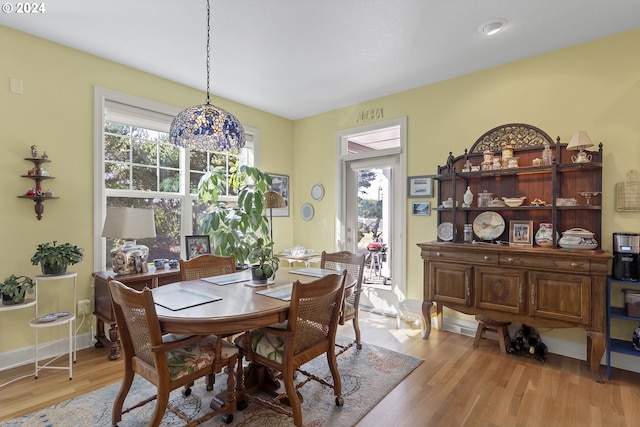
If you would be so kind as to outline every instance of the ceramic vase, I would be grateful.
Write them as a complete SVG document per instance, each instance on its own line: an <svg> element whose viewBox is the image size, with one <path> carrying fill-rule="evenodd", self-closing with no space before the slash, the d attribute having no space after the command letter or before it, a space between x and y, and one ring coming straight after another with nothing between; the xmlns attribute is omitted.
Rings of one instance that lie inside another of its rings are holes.
<svg viewBox="0 0 640 427"><path fill-rule="evenodd" d="M469 185L463 197L464 202L463 206L466 207L470 207L473 201L474 194L471 191Z"/></svg>
<svg viewBox="0 0 640 427"><path fill-rule="evenodd" d="M549 223L541 223L539 228L535 235L535 241L537 245L544 247L551 247L553 243L553 224Z"/></svg>

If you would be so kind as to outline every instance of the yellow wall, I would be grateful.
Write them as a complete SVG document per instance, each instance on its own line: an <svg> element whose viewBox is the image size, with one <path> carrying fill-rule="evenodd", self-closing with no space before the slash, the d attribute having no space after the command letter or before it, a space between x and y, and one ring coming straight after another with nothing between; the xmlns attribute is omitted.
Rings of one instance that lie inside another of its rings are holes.
<svg viewBox="0 0 640 427"><path fill-rule="evenodd" d="M586 130L595 142L604 142L603 247L611 251L611 233L618 231L640 231L640 213L614 211L614 187L628 169L638 168L640 153L640 29L348 107L294 122L213 96L214 103L234 113L243 123L261 130L260 167L267 172L291 175L291 217L274 219L274 234L279 250L297 244L315 248L334 248L336 131L363 125L355 121L358 113L366 109L383 107L385 120L408 116L408 175L432 174L451 151L459 155L487 130L504 123L522 122L531 124L567 141L575 130ZM86 248L86 260L72 268L79 272L79 298L91 298L92 237L93 89L96 85L180 107L203 102L202 92L0 26L0 50L3 54L0 78L4 82L0 92L1 143L0 174L1 215L0 279L12 273L36 276L38 268L30 265L29 259L37 243L54 240L69 241ZM24 160L32 143L50 154L49 168L56 178L50 185L61 198L46 203L43 221L36 221L31 202L14 197L28 189L31 183L19 176L32 166ZM422 298L422 268L416 243L436 239L436 215L418 218L407 215L407 286L409 298ZM26 325L31 313L0 313L0 353L32 344L32 333ZM313 203L316 211L313 221L303 222L299 214L300 205L310 201L309 191L314 182L322 182L327 193L322 201ZM24 80L24 95L16 95L9 92L9 78ZM570 330L558 334L570 340L582 340L584 333Z"/></svg>
<svg viewBox="0 0 640 427"><path fill-rule="evenodd" d="M0 280L12 274L34 276L40 273L39 268L31 265L30 258L38 243L56 240L76 244L85 249L85 260L69 269L78 272L78 299L92 299L93 233L93 90L97 86L180 107L199 104L204 101L204 93L112 62L0 26L0 82L0 145L2 152L0 159L0 198L3 204L0 213ZM243 124L260 129L261 145L259 167L268 172L291 175L293 122L213 96L213 103L232 112ZM29 147L34 144L48 153L51 162L46 166L56 179L44 183L44 189L50 188L61 198L45 202L44 219L37 221L32 202L15 197L33 187L33 182L22 177L34 164L23 159L31 154ZM0 353L33 344L33 331L27 326L34 313L32 309L0 313ZM274 238L282 248L293 246L291 217L274 219ZM56 298L53 294L43 300L42 314L62 309L49 301ZM18 95L10 92L10 78L23 80L23 95ZM67 287L62 298L72 298ZM49 331L44 331L42 339L47 340ZM80 333L90 331L86 324ZM64 284L51 283L51 288ZM167 66L171 66L171 58L167 58Z"/></svg>
<svg viewBox="0 0 640 427"><path fill-rule="evenodd" d="M385 120L406 116L408 121L407 176L436 173L437 164L444 164L450 150L458 156L486 131L501 124L518 122L531 124L566 142L576 130L586 130L595 143L604 142L603 214L602 241L604 250L612 250L612 232L640 232L640 212L616 212L614 195L615 183L623 181L626 170L640 166L640 29L629 32L393 95L301 120L295 122L294 143L295 147L293 193L300 195L294 202L293 209L296 213L302 203L309 201L308 191L313 182L322 182L327 190L327 197L315 205L316 217L328 219L323 227L316 221L305 222L296 217L294 222L296 242L317 247L334 247L335 190L336 131L363 125L356 122L357 113L370 108L383 108ZM422 299L422 265L416 243L436 239L436 216L414 217L409 214L407 218L407 293L410 298ZM566 331L558 333L570 339L584 340L584 332Z"/></svg>

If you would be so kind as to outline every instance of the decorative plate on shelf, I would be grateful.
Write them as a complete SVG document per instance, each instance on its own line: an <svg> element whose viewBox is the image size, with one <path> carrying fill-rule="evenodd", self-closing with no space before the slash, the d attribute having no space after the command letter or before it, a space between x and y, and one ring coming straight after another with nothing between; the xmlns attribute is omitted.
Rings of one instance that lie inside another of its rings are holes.
<svg viewBox="0 0 640 427"><path fill-rule="evenodd" d="M437 233L438 238L442 240L443 241L452 241L454 236L454 228L452 223L450 222L443 222L438 226Z"/></svg>
<svg viewBox="0 0 640 427"><path fill-rule="evenodd" d="M51 313L38 318L37 320L42 323L51 322L57 320L58 316L58 314L56 313Z"/></svg>
<svg viewBox="0 0 640 427"><path fill-rule="evenodd" d="M492 240L497 238L504 232L505 226L505 222L502 216L496 212L486 211L477 216L473 222L473 231L478 237L484 240Z"/></svg>

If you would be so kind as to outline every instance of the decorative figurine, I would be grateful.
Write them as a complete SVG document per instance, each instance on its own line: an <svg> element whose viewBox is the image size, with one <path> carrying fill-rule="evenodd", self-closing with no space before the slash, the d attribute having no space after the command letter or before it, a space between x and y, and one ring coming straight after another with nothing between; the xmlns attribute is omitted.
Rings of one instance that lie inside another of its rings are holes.
<svg viewBox="0 0 640 427"><path fill-rule="evenodd" d="M47 151L44 151L41 157L44 160L48 160L48 156L46 152Z"/></svg>
<svg viewBox="0 0 640 427"><path fill-rule="evenodd" d="M32 158L36 158L38 156L37 147L36 145L33 145L29 148L31 148L31 156Z"/></svg>

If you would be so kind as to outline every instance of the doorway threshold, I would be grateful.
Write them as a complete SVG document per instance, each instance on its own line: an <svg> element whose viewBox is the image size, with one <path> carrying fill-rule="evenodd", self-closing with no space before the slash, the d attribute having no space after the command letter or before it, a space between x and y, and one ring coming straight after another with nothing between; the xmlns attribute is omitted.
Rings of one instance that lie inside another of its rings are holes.
<svg viewBox="0 0 640 427"><path fill-rule="evenodd" d="M360 304L359 307L362 310L376 314L383 315L389 317L395 318L397 315L396 311L387 310Z"/></svg>

